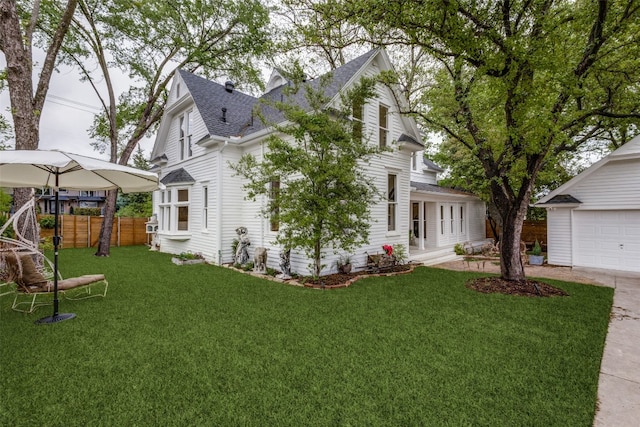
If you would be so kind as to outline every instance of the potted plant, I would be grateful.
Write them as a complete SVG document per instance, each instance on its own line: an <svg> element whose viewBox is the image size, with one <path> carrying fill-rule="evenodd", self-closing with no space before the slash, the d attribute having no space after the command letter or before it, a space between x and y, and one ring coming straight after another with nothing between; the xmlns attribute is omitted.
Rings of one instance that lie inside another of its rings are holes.
<svg viewBox="0 0 640 427"><path fill-rule="evenodd" d="M536 240L530 255L529 256L529 264L532 265L543 265L544 260L544 256L542 254L542 249L538 240Z"/></svg>
<svg viewBox="0 0 640 427"><path fill-rule="evenodd" d="M345 256L340 256L338 260L336 262L338 271L341 273L345 274L349 274L351 272L352 266L349 254Z"/></svg>

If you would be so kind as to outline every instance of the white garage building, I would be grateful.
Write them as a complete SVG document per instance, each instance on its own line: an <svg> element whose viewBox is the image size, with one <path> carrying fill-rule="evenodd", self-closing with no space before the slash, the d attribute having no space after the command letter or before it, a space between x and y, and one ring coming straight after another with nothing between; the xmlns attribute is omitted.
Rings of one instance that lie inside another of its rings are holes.
<svg viewBox="0 0 640 427"><path fill-rule="evenodd" d="M640 272L640 135L627 143L540 200L535 206L547 208L548 263L554 265L596 268L636 272Z"/></svg>

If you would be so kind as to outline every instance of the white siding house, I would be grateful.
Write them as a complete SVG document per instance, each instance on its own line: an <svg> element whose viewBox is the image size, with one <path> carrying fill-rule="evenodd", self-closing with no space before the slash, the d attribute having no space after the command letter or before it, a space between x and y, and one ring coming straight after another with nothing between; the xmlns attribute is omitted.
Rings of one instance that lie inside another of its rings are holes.
<svg viewBox="0 0 640 427"><path fill-rule="evenodd" d="M229 81L224 86L182 70L176 73L170 92L166 110L160 125L152 154L152 162L166 188L153 194L153 209L159 224L158 238L161 252L177 253L185 251L201 252L208 261L219 264L233 262L232 243L237 237L235 229L242 226L248 229L252 248L264 247L269 249L268 266L278 269L280 247L273 244L277 231L272 231L270 220L259 215L267 200L246 201L242 180L228 167L249 152L259 160L266 149L266 139L273 131L254 116L254 110L262 98L279 99L288 82L276 70L272 75L265 94L258 98L238 92ZM371 207L372 218L369 244L360 248L351 256L356 268L364 266L367 253L381 253L384 244L408 246L412 203L438 200L453 208L455 232L436 237L438 204L421 204L431 211L424 222L433 231L420 234L435 239L413 249L442 246L452 247L454 241L465 241L484 234L484 206L479 207L477 198L458 192L437 191L435 176L428 190L413 188L414 173L411 169L412 156L424 149L417 126L413 120L400 114L396 98L389 88L381 85L377 89L377 98L366 102L362 116L364 128L373 143L379 143L382 137L393 151L376 156L366 167L366 173L382 193L393 185L395 200L376 202ZM334 70L331 83L324 91L329 99L339 100L340 92L348 88L364 76L373 76L392 67L383 50L373 50ZM301 274L308 274L308 260L301 253L291 253L291 270ZM329 249L324 263L328 266L322 274L331 272L336 257ZM270 121L284 120L277 112L271 111ZM292 101L304 105L304 99L297 98ZM317 85L317 80L311 80L303 84ZM477 228L482 217L482 229Z"/></svg>
<svg viewBox="0 0 640 427"><path fill-rule="evenodd" d="M633 139L540 200L536 205L548 209L548 264L609 269L636 272L640 272L640 135Z"/></svg>
<svg viewBox="0 0 640 427"><path fill-rule="evenodd" d="M471 242L474 246L478 246L485 241L485 229L486 207L484 202L472 194L454 189L439 186L437 176L443 169L424 157L421 153L416 153L411 160L411 199L409 231L414 259L427 261L442 259L431 256L451 248L457 243Z"/></svg>

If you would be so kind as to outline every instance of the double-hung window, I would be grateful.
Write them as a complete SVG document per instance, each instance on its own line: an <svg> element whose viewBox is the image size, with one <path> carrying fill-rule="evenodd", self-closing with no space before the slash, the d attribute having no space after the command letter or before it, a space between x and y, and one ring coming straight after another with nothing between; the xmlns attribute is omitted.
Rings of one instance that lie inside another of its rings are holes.
<svg viewBox="0 0 640 427"><path fill-rule="evenodd" d="M387 188L388 202L388 214L387 212L388 231L396 231L397 213L397 175L393 174L388 174L388 184Z"/></svg>
<svg viewBox="0 0 640 427"><path fill-rule="evenodd" d="M179 121L179 151L180 161L192 156L192 115L193 117L192 111L187 111L184 115L180 116Z"/></svg>
<svg viewBox="0 0 640 427"><path fill-rule="evenodd" d="M177 231L189 231L189 189L177 189L177 199L176 203L177 217Z"/></svg>
<svg viewBox="0 0 640 427"><path fill-rule="evenodd" d="M208 227L209 200L208 193L208 188L207 186L203 186L203 190L202 195L203 198L202 203L203 208L202 215L202 229L207 231Z"/></svg>
<svg viewBox="0 0 640 427"><path fill-rule="evenodd" d="M388 121L389 111L389 107L388 107L380 103L379 108L379 146L382 148L386 147L388 144L389 125Z"/></svg>
<svg viewBox="0 0 640 427"><path fill-rule="evenodd" d="M172 230L171 223L171 207L172 191L170 188L165 190L160 190L159 216L160 214L159 223L159 229L168 232Z"/></svg>
<svg viewBox="0 0 640 427"><path fill-rule="evenodd" d="M454 224L455 222L454 205L450 206L450 233L453 234L455 233L455 228Z"/></svg>

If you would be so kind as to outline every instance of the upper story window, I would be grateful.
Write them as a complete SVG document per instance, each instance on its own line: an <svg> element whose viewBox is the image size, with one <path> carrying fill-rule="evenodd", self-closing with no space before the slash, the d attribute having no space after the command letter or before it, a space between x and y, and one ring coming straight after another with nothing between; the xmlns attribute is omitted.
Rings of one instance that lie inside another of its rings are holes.
<svg viewBox="0 0 640 427"><path fill-rule="evenodd" d="M270 231L279 231L279 206L280 184L280 180L275 180L270 182L269 202L270 210Z"/></svg>
<svg viewBox="0 0 640 427"><path fill-rule="evenodd" d="M352 124L353 138L358 141L362 140L363 133L364 129L364 101L361 99L354 99L352 107Z"/></svg>
<svg viewBox="0 0 640 427"><path fill-rule="evenodd" d="M393 174L388 174L388 186L387 190L388 198L388 231L396 231L397 213L397 175Z"/></svg>
<svg viewBox="0 0 640 427"><path fill-rule="evenodd" d="M416 152L414 152L411 154L412 170L417 170L417 165L418 153Z"/></svg>
<svg viewBox="0 0 640 427"><path fill-rule="evenodd" d="M388 145L389 123L389 107L388 107L380 103L379 108L379 145L382 149Z"/></svg>
<svg viewBox="0 0 640 427"><path fill-rule="evenodd" d="M180 160L184 160L184 159L192 156L192 141L191 143L192 135L192 111L187 111L184 115L180 116L179 121L179 140Z"/></svg>
<svg viewBox="0 0 640 427"><path fill-rule="evenodd" d="M179 82L178 84L177 82L176 89L176 99L180 98L181 87Z"/></svg>

